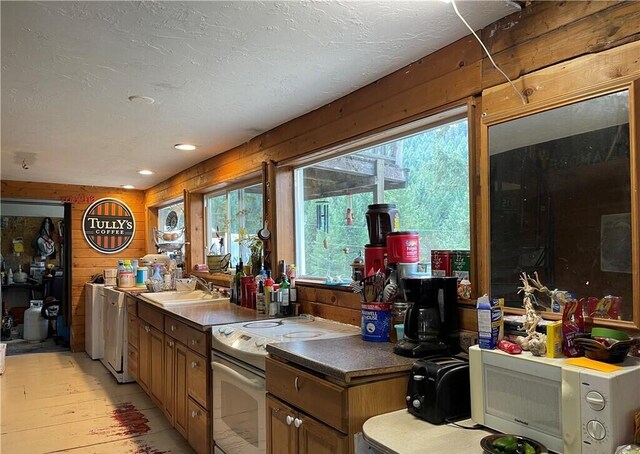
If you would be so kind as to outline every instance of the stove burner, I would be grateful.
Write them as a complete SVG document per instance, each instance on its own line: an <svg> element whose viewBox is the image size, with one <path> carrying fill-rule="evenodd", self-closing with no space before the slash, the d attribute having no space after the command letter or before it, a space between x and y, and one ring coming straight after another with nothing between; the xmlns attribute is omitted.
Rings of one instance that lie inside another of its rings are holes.
<svg viewBox="0 0 640 454"><path fill-rule="evenodd" d="M279 326L283 324L282 320L272 320L270 321L266 321L250 322L243 325L242 326L242 327L247 328L259 329L263 328L273 328Z"/></svg>
<svg viewBox="0 0 640 454"><path fill-rule="evenodd" d="M324 334L323 333L318 331L294 331L283 335L284 338L307 338L305 339L320 337Z"/></svg>

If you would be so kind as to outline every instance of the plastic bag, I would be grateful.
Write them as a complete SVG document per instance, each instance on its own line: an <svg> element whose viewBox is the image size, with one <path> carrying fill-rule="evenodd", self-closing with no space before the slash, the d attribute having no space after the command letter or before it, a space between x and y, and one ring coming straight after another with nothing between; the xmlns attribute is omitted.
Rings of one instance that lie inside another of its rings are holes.
<svg viewBox="0 0 640 454"><path fill-rule="evenodd" d="M635 444L633 445L626 445L620 446L616 449L615 454L640 454L640 446Z"/></svg>
<svg viewBox="0 0 640 454"><path fill-rule="evenodd" d="M574 340L578 334L585 333L585 328L583 312L583 300L578 301L574 299L572 299L565 304L562 318L563 350L564 355L568 357L575 357L582 356L582 350L575 345Z"/></svg>

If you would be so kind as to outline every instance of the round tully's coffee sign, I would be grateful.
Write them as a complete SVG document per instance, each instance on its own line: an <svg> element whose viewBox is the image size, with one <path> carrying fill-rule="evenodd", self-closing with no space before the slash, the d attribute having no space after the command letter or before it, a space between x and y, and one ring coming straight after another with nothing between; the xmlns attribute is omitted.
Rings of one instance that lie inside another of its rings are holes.
<svg viewBox="0 0 640 454"><path fill-rule="evenodd" d="M104 198L96 201L88 207L83 216L82 225L84 237L91 247L100 252L108 254L116 253L123 250L130 244L133 239L135 231L135 219L129 207L124 203L116 199L108 198Z"/></svg>

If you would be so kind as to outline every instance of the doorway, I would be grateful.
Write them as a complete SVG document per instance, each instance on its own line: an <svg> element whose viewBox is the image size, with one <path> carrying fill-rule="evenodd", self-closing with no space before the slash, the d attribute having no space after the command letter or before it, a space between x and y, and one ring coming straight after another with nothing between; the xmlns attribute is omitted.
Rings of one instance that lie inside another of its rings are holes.
<svg viewBox="0 0 640 454"><path fill-rule="evenodd" d="M0 224L2 276L2 289L0 295L2 302L2 340L7 342L7 355L69 349L70 331L71 248L70 225L70 204L64 204L58 201L38 200L3 199L0 204ZM44 314L40 309L41 304L46 307Z"/></svg>

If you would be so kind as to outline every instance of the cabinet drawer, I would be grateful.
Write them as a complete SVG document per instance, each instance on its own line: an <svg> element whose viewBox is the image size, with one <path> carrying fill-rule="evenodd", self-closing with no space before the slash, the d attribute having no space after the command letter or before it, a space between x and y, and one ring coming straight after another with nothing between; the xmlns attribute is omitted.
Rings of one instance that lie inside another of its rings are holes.
<svg viewBox="0 0 640 454"><path fill-rule="evenodd" d="M182 322L170 317L165 316L164 323L164 332L184 344L189 348L206 357L208 350L206 340L207 337L205 332L199 331L189 326Z"/></svg>
<svg viewBox="0 0 640 454"><path fill-rule="evenodd" d="M348 429L348 416L347 393L346 389L315 376L270 358L266 358L266 391L333 427L346 433Z"/></svg>
<svg viewBox="0 0 640 454"><path fill-rule="evenodd" d="M138 304L138 317L142 319L150 324L158 330L163 331L163 323L164 317L162 313L150 307L145 304Z"/></svg>
<svg viewBox="0 0 640 454"><path fill-rule="evenodd" d="M210 432L209 427L209 413L199 405L192 399L188 399L188 439L189 443L198 454L205 454L209 453L209 436Z"/></svg>
<svg viewBox="0 0 640 454"><path fill-rule="evenodd" d="M139 354L138 349L130 344L128 344L127 353L127 368L130 375L137 381L138 379L138 374Z"/></svg>
<svg viewBox="0 0 640 454"><path fill-rule="evenodd" d="M138 320L137 316L129 313L127 315L127 336L128 342L134 346L137 349L139 345L139 337Z"/></svg>
<svg viewBox="0 0 640 454"><path fill-rule="evenodd" d="M197 354L190 350L187 350L187 394L206 409L208 408L207 403L207 373L209 364L206 358Z"/></svg>

